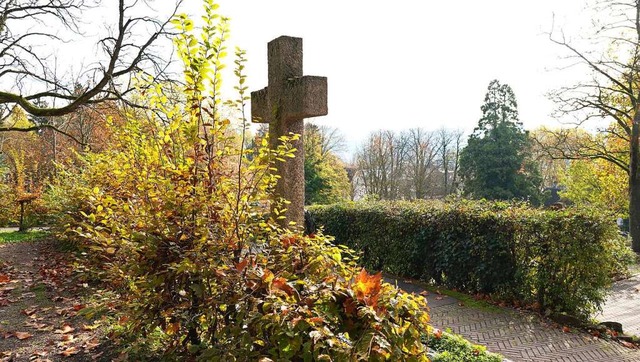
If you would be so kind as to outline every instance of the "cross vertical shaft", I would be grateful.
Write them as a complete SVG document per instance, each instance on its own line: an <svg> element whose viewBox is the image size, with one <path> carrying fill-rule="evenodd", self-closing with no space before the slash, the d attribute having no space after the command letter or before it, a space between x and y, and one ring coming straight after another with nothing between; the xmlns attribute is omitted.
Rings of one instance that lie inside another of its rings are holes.
<svg viewBox="0 0 640 362"><path fill-rule="evenodd" d="M302 226L304 222L304 150L303 146L304 138L304 119L328 114L327 103L327 77L303 76L303 55L302 38L282 36L268 43L268 87L251 93L251 108L253 122L269 123L269 132L270 146L273 150L280 144L279 138L290 133L300 134L300 138L292 144L296 148L295 157L277 165L279 178L274 195L290 201L285 214L286 219L279 223L285 228L289 222L295 222L297 226Z"/></svg>

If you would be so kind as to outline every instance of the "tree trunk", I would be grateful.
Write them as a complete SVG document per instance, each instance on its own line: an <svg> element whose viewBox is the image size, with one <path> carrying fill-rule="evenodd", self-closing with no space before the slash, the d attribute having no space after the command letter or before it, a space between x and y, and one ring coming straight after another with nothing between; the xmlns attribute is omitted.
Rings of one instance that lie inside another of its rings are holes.
<svg viewBox="0 0 640 362"><path fill-rule="evenodd" d="M24 224L24 216L25 206L25 202L20 202L20 211L19 230L17 231L21 232L26 231L26 228Z"/></svg>
<svg viewBox="0 0 640 362"><path fill-rule="evenodd" d="M638 168L640 153L640 138L640 112L636 112L633 120L630 141L630 153L629 176L629 232L632 239L632 248L635 253L640 253L640 174Z"/></svg>

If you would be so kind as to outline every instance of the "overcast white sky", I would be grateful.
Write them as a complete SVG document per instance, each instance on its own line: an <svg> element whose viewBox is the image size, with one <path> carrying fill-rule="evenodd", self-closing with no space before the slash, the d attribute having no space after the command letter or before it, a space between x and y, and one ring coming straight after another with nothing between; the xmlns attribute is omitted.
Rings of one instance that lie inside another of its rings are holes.
<svg viewBox="0 0 640 362"><path fill-rule="evenodd" d="M520 117L527 129L554 123L550 115L554 105L546 99L545 93L555 88L573 83L577 72L556 70L567 63L559 60L566 52L547 38L555 17L555 28L564 30L569 36L588 21L583 12L586 0L493 0L423 1L407 0L387 1L219 0L221 14L231 17L231 43L247 50L248 58L247 72L249 89L256 90L267 85L266 43L282 34L304 38L304 74L328 76L329 86L329 115L313 121L340 128L352 148L372 131L383 128L400 129L423 127L430 130L442 127L461 128L470 132L477 123L487 86L493 78L513 87L519 104ZM200 7L199 1L191 1L186 10L196 12Z"/></svg>

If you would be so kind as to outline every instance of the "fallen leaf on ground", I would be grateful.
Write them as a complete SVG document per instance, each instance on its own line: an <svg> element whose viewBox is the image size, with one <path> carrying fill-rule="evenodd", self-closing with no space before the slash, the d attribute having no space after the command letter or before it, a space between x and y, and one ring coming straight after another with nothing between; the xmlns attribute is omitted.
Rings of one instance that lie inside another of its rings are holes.
<svg viewBox="0 0 640 362"><path fill-rule="evenodd" d="M635 349L638 347L635 344L628 341L621 340L620 343L624 346L628 348Z"/></svg>
<svg viewBox="0 0 640 362"><path fill-rule="evenodd" d="M75 346L74 347L70 347L65 350L60 352L59 354L64 355L62 356L68 357L72 355L77 354L79 351Z"/></svg>
<svg viewBox="0 0 640 362"><path fill-rule="evenodd" d="M572 331L571 330L568 326L563 326L562 330L564 333L568 333Z"/></svg>
<svg viewBox="0 0 640 362"><path fill-rule="evenodd" d="M10 277L9 279L8 275L4 274L0 274L0 283L6 283L10 282Z"/></svg>
<svg viewBox="0 0 640 362"><path fill-rule="evenodd" d="M60 345L65 345L69 343L69 342L73 342L75 339L74 335L70 334L66 334L61 337L62 342L58 344Z"/></svg>
<svg viewBox="0 0 640 362"><path fill-rule="evenodd" d="M39 352L34 352L32 355L32 357L37 357L37 358L41 357L45 357L49 354L48 353L47 351L41 351Z"/></svg>
<svg viewBox="0 0 640 362"><path fill-rule="evenodd" d="M27 332L16 332L15 331L14 336L20 340L22 340L27 339L32 337L33 335Z"/></svg>
<svg viewBox="0 0 640 362"><path fill-rule="evenodd" d="M74 305L73 308L74 311L78 311L85 308L85 305L83 304L76 304L78 305Z"/></svg>
<svg viewBox="0 0 640 362"><path fill-rule="evenodd" d="M66 334L74 331L76 329L74 328L68 324L64 323L62 329L55 330L55 332L53 333L60 334Z"/></svg>
<svg viewBox="0 0 640 362"><path fill-rule="evenodd" d="M92 338L94 339L89 340L84 346L85 349L90 350L99 346L100 344L96 338Z"/></svg>
<svg viewBox="0 0 640 362"><path fill-rule="evenodd" d="M94 330L100 326L97 322L96 324L92 325L87 325L83 324L82 329L84 331L90 331Z"/></svg>
<svg viewBox="0 0 640 362"><path fill-rule="evenodd" d="M27 316L30 316L36 312L36 308L34 307L35 308L30 308L21 310L21 313Z"/></svg>

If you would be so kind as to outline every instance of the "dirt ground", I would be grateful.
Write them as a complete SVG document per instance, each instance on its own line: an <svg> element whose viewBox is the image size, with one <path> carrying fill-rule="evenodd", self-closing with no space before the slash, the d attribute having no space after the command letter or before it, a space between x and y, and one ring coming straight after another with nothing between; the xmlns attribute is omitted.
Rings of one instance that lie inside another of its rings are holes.
<svg viewBox="0 0 640 362"><path fill-rule="evenodd" d="M90 292L88 285L77 282L70 261L70 254L58 251L52 239L43 241L0 244L0 362L17 361L81 361L104 360L105 356L102 351L107 340L99 321L93 321L81 316L85 308L80 297Z"/></svg>

